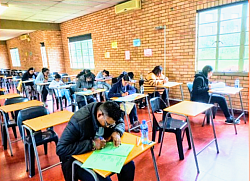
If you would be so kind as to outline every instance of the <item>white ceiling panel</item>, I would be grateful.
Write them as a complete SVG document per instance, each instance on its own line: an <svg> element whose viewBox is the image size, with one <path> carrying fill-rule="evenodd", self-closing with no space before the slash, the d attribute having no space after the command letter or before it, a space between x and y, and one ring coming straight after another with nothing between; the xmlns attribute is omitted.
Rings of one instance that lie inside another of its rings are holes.
<svg viewBox="0 0 250 181"><path fill-rule="evenodd" d="M0 29L0 33L1 37L0 35L0 40L7 40L12 38L15 37L19 36L23 34L29 33L35 31L33 30L13 30L9 29L11 30Z"/></svg>
<svg viewBox="0 0 250 181"><path fill-rule="evenodd" d="M56 5L52 7L51 7L45 10L55 12L72 13L71 14L79 12L81 10L75 9L70 9L72 8L65 9L67 8L63 8L57 7Z"/></svg>

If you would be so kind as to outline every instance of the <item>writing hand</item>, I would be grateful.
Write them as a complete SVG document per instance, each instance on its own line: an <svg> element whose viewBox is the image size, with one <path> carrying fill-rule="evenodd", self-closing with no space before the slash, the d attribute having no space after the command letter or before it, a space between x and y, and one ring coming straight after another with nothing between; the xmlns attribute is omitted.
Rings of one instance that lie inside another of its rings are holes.
<svg viewBox="0 0 250 181"><path fill-rule="evenodd" d="M99 150L105 147L106 143L106 140L102 138L98 138L94 140L95 144L95 149L98 150Z"/></svg>
<svg viewBox="0 0 250 181"><path fill-rule="evenodd" d="M95 88L91 88L91 91L94 92L95 90Z"/></svg>
<svg viewBox="0 0 250 181"><path fill-rule="evenodd" d="M124 92L126 93L122 93L122 97L129 95L128 94L128 92Z"/></svg>
<svg viewBox="0 0 250 181"><path fill-rule="evenodd" d="M118 147L121 143L121 141L120 134L117 132L113 132L111 135L112 141L113 139L114 146Z"/></svg>
<svg viewBox="0 0 250 181"><path fill-rule="evenodd" d="M83 91L87 91L87 88L83 88Z"/></svg>

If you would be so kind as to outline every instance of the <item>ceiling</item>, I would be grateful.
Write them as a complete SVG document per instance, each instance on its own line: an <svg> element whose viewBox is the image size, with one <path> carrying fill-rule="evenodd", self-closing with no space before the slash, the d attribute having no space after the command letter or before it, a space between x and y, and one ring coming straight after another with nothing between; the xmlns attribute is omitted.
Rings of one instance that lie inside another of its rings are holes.
<svg viewBox="0 0 250 181"><path fill-rule="evenodd" d="M0 40L7 40L12 38L15 37L19 36L23 34L32 32L35 30L20 30L6 29L2 30L4 29L0 29Z"/></svg>
<svg viewBox="0 0 250 181"><path fill-rule="evenodd" d="M94 12L116 5L116 4L125 1L123 0L0 0L1 3L8 3L9 8L2 14L0 15L0 19L14 20L23 21L37 22L50 23L59 23ZM12 38L18 36L18 31L0 29L0 40L7 40L6 37ZM28 33L28 31L20 33Z"/></svg>

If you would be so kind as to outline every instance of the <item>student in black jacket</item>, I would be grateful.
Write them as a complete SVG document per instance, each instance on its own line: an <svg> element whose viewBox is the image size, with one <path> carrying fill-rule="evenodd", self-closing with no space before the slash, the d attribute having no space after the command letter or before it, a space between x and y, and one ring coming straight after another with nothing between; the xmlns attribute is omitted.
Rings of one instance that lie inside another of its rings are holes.
<svg viewBox="0 0 250 181"><path fill-rule="evenodd" d="M104 103L92 103L85 106L78 110L71 118L68 124L64 130L60 139L57 145L56 152L62 162L62 170L66 181L71 181L72 173L72 163L74 160L72 155L76 155L85 153L94 150L98 150L102 149L105 145L107 141L113 141L115 146L119 146L121 143L121 137L125 130L125 125L123 120L121 117L121 111L119 106L116 102L108 101ZM135 166L133 160L124 166L118 176L118 181L133 181L134 177ZM75 180L79 179L85 181L93 181L93 177L89 173L83 169L79 167L75 168L75 173L76 177ZM99 181L111 181L110 177L104 178L97 174ZM105 139L100 139L101 136Z"/></svg>
<svg viewBox="0 0 250 181"><path fill-rule="evenodd" d="M34 86L34 82L27 82L29 83L25 83L25 89L27 92L30 100L32 99L36 99L36 97L38 93L35 84ZM34 71L35 71L33 67L32 67L28 69L27 72L24 73L22 77L22 81L33 80L37 79L36 78L36 74L35 76Z"/></svg>
<svg viewBox="0 0 250 181"><path fill-rule="evenodd" d="M206 103L208 103L210 97L208 91L210 88L208 84L209 84L209 79L212 75L213 73L213 69L211 66L207 65L201 70L203 71L195 75L195 78L193 83L193 87L191 95L191 100L194 101ZM226 118L225 124L233 124L233 118L230 114L228 108L226 100L223 96L219 95L215 95L213 94L211 98L210 104L211 103L218 103ZM239 123L238 121L237 124Z"/></svg>

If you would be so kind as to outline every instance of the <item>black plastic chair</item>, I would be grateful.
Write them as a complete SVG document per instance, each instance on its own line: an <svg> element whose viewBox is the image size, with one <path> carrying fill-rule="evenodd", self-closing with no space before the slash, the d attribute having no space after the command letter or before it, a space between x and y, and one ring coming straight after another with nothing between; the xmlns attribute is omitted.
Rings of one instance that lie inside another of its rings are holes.
<svg viewBox="0 0 250 181"><path fill-rule="evenodd" d="M56 96L55 90L56 91L58 90L52 89L52 94L53 92L52 99L52 103L54 107L54 100L56 100L56 107L58 111L59 107L59 102L60 104L60 109L63 110L63 103L62 105L63 98L65 102L65 107L67 107L67 100L65 96L59 97L60 96ZM53 111L54 113L54 109L53 107Z"/></svg>
<svg viewBox="0 0 250 181"><path fill-rule="evenodd" d="M116 83L118 80L118 78L117 77L113 77L111 81L112 83L111 82L112 85Z"/></svg>
<svg viewBox="0 0 250 181"><path fill-rule="evenodd" d="M17 124L17 116L19 111L13 111L15 112L11 112L12 118L14 119L10 119L9 115L10 114L6 113L5 114L7 125L8 128L12 128L13 132L15 138L17 138L16 128ZM4 105L9 105L17 103L26 102L28 101L28 98L20 97L13 97L15 98L10 98L6 100ZM3 142L4 150L8 149L7 148L7 133L5 127L5 123L3 122L1 122L1 133Z"/></svg>
<svg viewBox="0 0 250 181"><path fill-rule="evenodd" d="M26 171L30 171L29 172L30 177L34 176L35 172L35 161L34 150L31 137L28 131L26 135L25 132L25 128L23 133L22 126L22 122L26 120L31 119L49 114L48 110L45 107L41 106L35 106L37 107L32 107L21 110L18 115L17 120L18 127L24 143L25 153L25 155ZM44 152L46 156L47 154L47 143L54 141L57 146L58 140L58 136L53 130L53 128L49 128L45 131L38 131L34 133L35 141L36 142L36 146L43 145L44 145ZM27 160L27 156L28 158L28 163Z"/></svg>
<svg viewBox="0 0 250 181"><path fill-rule="evenodd" d="M165 127L165 132L174 133L176 137L176 139L179 155L180 160L183 160L184 158L182 140L183 142L184 133L182 138L182 131L183 133L186 131L186 133L189 149L191 149L191 145L188 127L187 122L180 120L174 119L170 117L167 120L166 129ZM150 99L150 104L153 117L152 139L152 141L155 141L156 133L158 130L159 132L158 143L160 143L163 129L164 122L166 121L165 116L166 116L166 112L164 110L163 115L163 120L165 121L157 121L155 114L155 110L156 111L160 109L163 109L167 107L166 103L159 97L155 97L155 98ZM159 155L160 157L161 151L161 150L160 150Z"/></svg>

